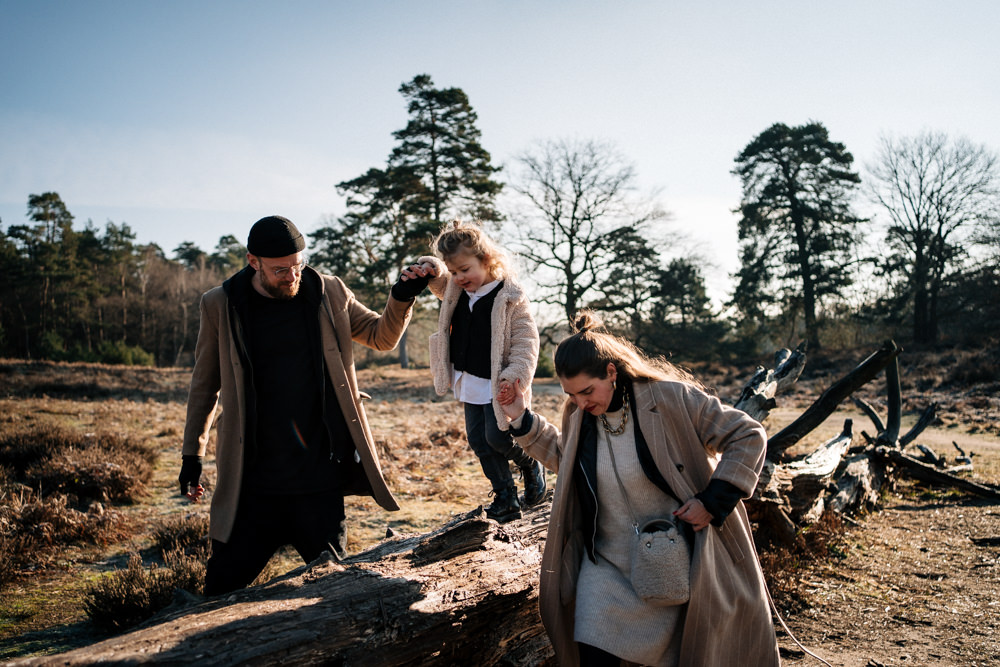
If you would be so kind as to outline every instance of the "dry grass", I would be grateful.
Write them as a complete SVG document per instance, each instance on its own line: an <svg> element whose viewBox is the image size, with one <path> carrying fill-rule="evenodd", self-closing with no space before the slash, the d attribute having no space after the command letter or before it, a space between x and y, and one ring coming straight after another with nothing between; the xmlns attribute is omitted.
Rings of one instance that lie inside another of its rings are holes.
<svg viewBox="0 0 1000 667"><path fill-rule="evenodd" d="M8 398L42 397L87 402L110 400L149 400L160 403L185 401L191 370L182 368L152 368L91 363L78 363L0 359L0 376L3 380L2 394Z"/></svg>
<svg viewBox="0 0 1000 667"><path fill-rule="evenodd" d="M113 508L100 500L104 513L131 523L137 531L71 547L37 566L38 580L15 582L0 602L0 659L61 650L95 640L94 625L83 623L85 603L111 611L114 598L140 584L153 591L176 570L196 570L207 524L207 504L191 505L178 493L177 478L189 371L78 364L0 362L0 383L7 395L0 397L0 437L54 429L64 434L110 433L142 444L158 455L144 478L145 491L130 504ZM382 510L370 498L348 497L349 552L359 552L381 542L388 530L405 534L426 532L488 500L489 485L465 439L462 411L450 397L437 397L431 388L429 371L376 367L359 372L359 385L373 397L365 405L379 447L384 473L402 509L392 513ZM1000 412L994 384L962 385L962 380L974 377L974 355L957 352L937 381L932 369L902 359L906 423L911 423L928 402L939 402L940 423L930 433L940 454L956 440L976 452L977 478L1000 482L1000 446L995 445ZM765 567L782 602L793 607L809 595L798 581L808 559L817 554L838 557L837 525L817 526L801 551L765 555ZM807 372L766 424L771 433L801 412L821 391L868 355L868 351L809 361ZM705 366L692 369L726 402L732 402L752 368ZM557 421L563 398L557 381L550 379L535 382L534 409ZM857 431L864 418L855 410L838 411L801 446L806 449L839 432L846 416L854 417ZM302 565L295 553L287 549L273 559L261 581ZM28 470L31 447L25 444L21 462L0 474L0 484L17 483ZM92 489L81 487L65 496L67 505L54 508L62 516L69 508L86 516L89 505L75 506L69 495L94 501ZM35 495L6 496L1 504L7 513L41 500ZM884 413L884 387L875 382L860 393ZM213 487L215 471L211 444L203 475L208 489ZM175 555L166 563L164 552L175 554L186 549L183 566ZM46 483L66 482L65 471ZM95 603L99 590L113 593ZM56 503L55 496L44 495L45 503ZM116 612L125 617L133 612L123 608Z"/></svg>
<svg viewBox="0 0 1000 667"><path fill-rule="evenodd" d="M23 423L0 433L0 536L0 587L38 570L53 566L66 546L86 544L103 547L129 537L134 522L125 514L110 507L116 505L133 504L141 497L151 476L155 452L136 439L109 433L81 433L44 419L30 426Z"/></svg>
<svg viewBox="0 0 1000 667"><path fill-rule="evenodd" d="M95 626L102 632L119 632L142 622L170 604L174 597L175 588L195 593L202 593L205 569L203 561L189 556L179 551L169 551L164 556L164 565L153 564L147 568L139 554L130 554L126 568L104 576L87 589L84 605L87 615Z"/></svg>
<svg viewBox="0 0 1000 667"><path fill-rule="evenodd" d="M789 611L798 612L809 607L808 585L801 575L817 561L829 562L844 558L844 525L839 515L826 511L817 522L801 533L799 542L793 546L774 547L760 554L761 565L771 596L783 614Z"/></svg>
<svg viewBox="0 0 1000 667"><path fill-rule="evenodd" d="M181 514L177 513L165 516L151 527L150 536L155 547L161 554L177 551L205 550L209 544L208 531L209 525L208 516L203 513L195 513Z"/></svg>

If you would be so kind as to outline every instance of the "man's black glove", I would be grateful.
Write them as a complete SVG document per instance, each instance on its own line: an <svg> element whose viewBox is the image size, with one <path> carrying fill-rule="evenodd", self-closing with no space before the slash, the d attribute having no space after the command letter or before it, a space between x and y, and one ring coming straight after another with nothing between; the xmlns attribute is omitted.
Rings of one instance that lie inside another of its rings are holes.
<svg viewBox="0 0 1000 667"><path fill-rule="evenodd" d="M202 472L202 457L197 455L182 455L182 464L178 480L180 484L180 493L186 495L190 493L200 485L200 479Z"/></svg>
<svg viewBox="0 0 1000 667"><path fill-rule="evenodd" d="M427 286L429 282L430 276L428 275L423 277L409 278L403 281L402 277L392 286L391 293L394 298L400 301L408 301L413 299L421 293Z"/></svg>

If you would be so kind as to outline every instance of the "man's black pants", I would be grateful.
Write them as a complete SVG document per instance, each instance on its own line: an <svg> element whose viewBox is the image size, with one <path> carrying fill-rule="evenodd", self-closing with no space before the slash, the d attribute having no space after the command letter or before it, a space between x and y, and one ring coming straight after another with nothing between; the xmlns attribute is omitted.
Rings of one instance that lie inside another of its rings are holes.
<svg viewBox="0 0 1000 667"><path fill-rule="evenodd" d="M212 539L212 552L207 564L205 587L205 595L218 595L248 586L263 570L276 551L286 545L292 545L307 564L313 561L324 551L329 551L339 558L345 557L346 539L344 498L340 491L294 495L242 494L233 530L227 543Z"/></svg>

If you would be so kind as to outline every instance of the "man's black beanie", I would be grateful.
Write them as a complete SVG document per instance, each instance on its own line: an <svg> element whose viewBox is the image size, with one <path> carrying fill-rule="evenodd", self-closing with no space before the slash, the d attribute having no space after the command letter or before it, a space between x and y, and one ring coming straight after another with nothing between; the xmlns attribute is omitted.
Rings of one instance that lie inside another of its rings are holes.
<svg viewBox="0 0 1000 667"><path fill-rule="evenodd" d="M305 248L305 240L293 223L286 218L279 216L267 216L257 221L252 227L249 233L247 249L250 254L262 257L283 257L296 254Z"/></svg>

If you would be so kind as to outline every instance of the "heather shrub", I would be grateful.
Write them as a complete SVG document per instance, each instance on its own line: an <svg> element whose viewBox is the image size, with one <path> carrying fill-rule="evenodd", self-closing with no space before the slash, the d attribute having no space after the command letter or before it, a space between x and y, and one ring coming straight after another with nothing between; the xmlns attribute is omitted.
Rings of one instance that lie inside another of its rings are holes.
<svg viewBox="0 0 1000 667"><path fill-rule="evenodd" d="M143 492L152 475L155 452L143 442L113 434L83 434L50 422L35 422L0 432L0 588L32 571L52 566L68 545L103 546L128 538L134 529L134 523L108 505L134 503Z"/></svg>
<svg viewBox="0 0 1000 667"><path fill-rule="evenodd" d="M973 352L963 355L949 368L948 379L953 386L965 387L976 384L997 382L1000 377L1000 354L994 351Z"/></svg>
<svg viewBox="0 0 1000 667"><path fill-rule="evenodd" d="M136 466L133 462L116 462L107 460L106 452L95 449L61 451L50 459L39 463L27 470L26 476L32 484L36 484L47 493L59 493L74 497L79 503L89 499L118 504L132 504L143 491L152 471L152 466L147 463Z"/></svg>
<svg viewBox="0 0 1000 667"><path fill-rule="evenodd" d="M0 589L20 577L24 565L20 556L24 553L24 537L19 535L8 535L0 532ZM0 517L0 523L4 519Z"/></svg>
<svg viewBox="0 0 1000 667"><path fill-rule="evenodd" d="M202 513L192 514L182 515L172 515L165 518L153 526L151 536L155 546L163 554L174 551L182 551L188 553L207 549L208 541L209 518L207 514Z"/></svg>
<svg viewBox="0 0 1000 667"><path fill-rule="evenodd" d="M84 605L87 616L99 629L108 632L120 632L147 620L172 602L175 589L181 589L198 594L202 593L205 566L203 556L189 556L178 549L164 554L164 563L161 567L155 563L145 568L139 555L135 553L130 555L126 568L104 576L86 591Z"/></svg>
<svg viewBox="0 0 1000 667"><path fill-rule="evenodd" d="M51 566L66 544L83 544L104 546L125 539L131 534L132 524L121 512L106 509L98 503L93 503L86 512L69 507L67 497L59 495L38 497L28 490L4 493L0 505L0 588L8 584L34 569Z"/></svg>
<svg viewBox="0 0 1000 667"><path fill-rule="evenodd" d="M22 428L0 436L0 465L9 468L17 481L44 494L60 493L72 496L78 504L93 500L123 504L135 502L151 478L156 455L153 449L133 438L110 433L84 434L50 423L33 425L30 430Z"/></svg>
<svg viewBox="0 0 1000 667"><path fill-rule="evenodd" d="M57 428L51 424L43 424L31 429L22 427L0 434L0 465L5 471L5 476L11 479L18 479L23 478L27 468L36 462L44 459L49 455L53 442L58 441Z"/></svg>
<svg viewBox="0 0 1000 667"><path fill-rule="evenodd" d="M808 587L803 581L801 575L803 569L813 562L844 558L843 526L840 515L826 510L818 521L799 533L798 540L793 544L787 546L772 544L760 552L760 562L768 588L776 606L784 610L800 611L809 607L809 596L806 591Z"/></svg>

